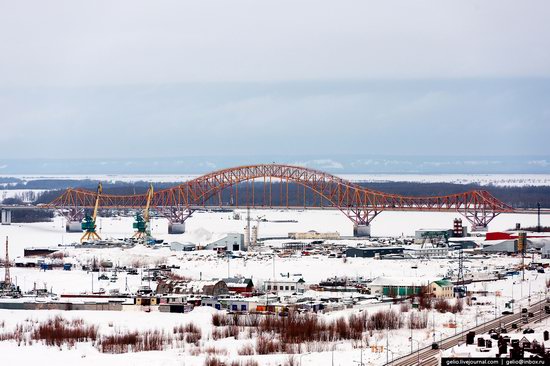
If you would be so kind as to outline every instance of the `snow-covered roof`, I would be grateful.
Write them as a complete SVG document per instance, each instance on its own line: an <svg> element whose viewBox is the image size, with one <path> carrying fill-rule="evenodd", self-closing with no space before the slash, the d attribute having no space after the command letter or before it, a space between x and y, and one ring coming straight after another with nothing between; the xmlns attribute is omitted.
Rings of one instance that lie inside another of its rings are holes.
<svg viewBox="0 0 550 366"><path fill-rule="evenodd" d="M369 285L373 286L425 286L433 282L441 279L442 278L420 277L383 277L381 276L374 279Z"/></svg>

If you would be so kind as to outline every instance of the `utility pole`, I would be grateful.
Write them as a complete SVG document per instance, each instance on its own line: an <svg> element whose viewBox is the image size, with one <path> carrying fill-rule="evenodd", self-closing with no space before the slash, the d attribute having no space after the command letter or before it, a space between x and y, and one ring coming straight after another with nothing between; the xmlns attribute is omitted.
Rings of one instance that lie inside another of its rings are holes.
<svg viewBox="0 0 550 366"><path fill-rule="evenodd" d="M540 212L541 206L539 201L537 204L537 212L538 220L537 231L540 232L541 232L540 214Z"/></svg>
<svg viewBox="0 0 550 366"><path fill-rule="evenodd" d="M251 229L250 224L251 220L250 215L250 207L247 207L247 223L246 227L247 241L246 246L247 244L247 249L248 251L250 246L251 240Z"/></svg>
<svg viewBox="0 0 550 366"><path fill-rule="evenodd" d="M410 340L411 340L410 344L411 348L411 352L410 352L412 355L413 351L413 335L412 318L412 312L410 312L410 327L411 331Z"/></svg>
<svg viewBox="0 0 550 366"><path fill-rule="evenodd" d="M432 328L433 338L433 342L435 342L435 312L432 306Z"/></svg>
<svg viewBox="0 0 550 366"><path fill-rule="evenodd" d="M387 334L386 341L387 339L386 346L386 364L390 363L389 362L389 331L389 323L387 329Z"/></svg>

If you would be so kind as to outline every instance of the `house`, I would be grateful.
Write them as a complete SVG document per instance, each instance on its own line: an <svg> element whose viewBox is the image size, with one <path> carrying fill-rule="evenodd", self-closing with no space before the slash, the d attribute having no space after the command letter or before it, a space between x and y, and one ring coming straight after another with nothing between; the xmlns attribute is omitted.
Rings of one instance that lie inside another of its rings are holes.
<svg viewBox="0 0 550 366"><path fill-rule="evenodd" d="M295 274L291 276L288 272L286 275L282 275L275 280L269 280L264 282L264 291L279 294L284 294L303 293L306 287L305 282L300 274Z"/></svg>
<svg viewBox="0 0 550 366"><path fill-rule="evenodd" d="M453 285L451 281L445 280L436 280L438 281L433 281L430 285L430 287L431 295L436 298L451 298L454 296L453 291L454 286Z"/></svg>
<svg viewBox="0 0 550 366"><path fill-rule="evenodd" d="M228 288L230 292L234 292L238 294L252 294L254 291L254 285L251 278L232 277L234 278L225 278L221 280L226 283Z"/></svg>
<svg viewBox="0 0 550 366"><path fill-rule="evenodd" d="M210 296L217 296L229 293L229 290L226 283L222 280L214 280L210 281L202 280L194 281L168 280L159 282L156 290L157 294L200 294Z"/></svg>

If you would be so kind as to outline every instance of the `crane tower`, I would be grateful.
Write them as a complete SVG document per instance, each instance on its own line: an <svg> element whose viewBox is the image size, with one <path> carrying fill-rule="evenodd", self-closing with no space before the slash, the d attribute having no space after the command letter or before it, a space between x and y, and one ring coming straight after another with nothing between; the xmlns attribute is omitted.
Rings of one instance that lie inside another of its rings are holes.
<svg viewBox="0 0 550 366"><path fill-rule="evenodd" d="M102 194L102 186L100 182L98 185L95 203L93 212L92 216L86 214L81 226L84 231L85 231L81 239L81 243L88 241L101 240L100 236L96 233L96 222L99 206L100 195Z"/></svg>

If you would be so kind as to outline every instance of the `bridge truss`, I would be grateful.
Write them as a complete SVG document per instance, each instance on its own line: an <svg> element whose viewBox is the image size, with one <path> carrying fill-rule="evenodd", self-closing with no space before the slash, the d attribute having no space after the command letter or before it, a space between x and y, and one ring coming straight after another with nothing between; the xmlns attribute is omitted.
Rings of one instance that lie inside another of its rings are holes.
<svg viewBox="0 0 550 366"><path fill-rule="evenodd" d="M304 209L313 208L336 209L341 211L357 226L368 226L375 217L383 211L406 211L457 212L463 215L472 225L474 229L484 229L498 214L516 212L513 208L505 204L484 190L476 190L450 195L426 197L414 197L378 192L324 172L297 166L273 164L259 164L225 169L209 173L171 188L155 191L149 206L172 222L184 222L194 210L211 207L230 208L295 208ZM97 197L97 192L69 188L61 195L52 201L47 207L61 210L69 220L77 220L85 209L93 208ZM100 194L98 206L102 209L143 209L147 202L147 193L131 195Z"/></svg>

